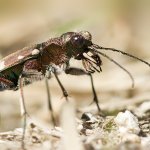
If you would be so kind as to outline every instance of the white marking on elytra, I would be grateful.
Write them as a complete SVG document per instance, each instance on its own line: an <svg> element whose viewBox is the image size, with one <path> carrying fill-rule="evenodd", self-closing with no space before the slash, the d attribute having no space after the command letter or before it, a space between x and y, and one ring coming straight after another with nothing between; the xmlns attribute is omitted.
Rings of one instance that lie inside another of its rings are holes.
<svg viewBox="0 0 150 150"><path fill-rule="evenodd" d="M32 52L32 55L37 55L41 52L37 49L34 49Z"/></svg>
<svg viewBox="0 0 150 150"><path fill-rule="evenodd" d="M24 58L24 56L20 55L18 56L18 60L20 60Z"/></svg>
<svg viewBox="0 0 150 150"><path fill-rule="evenodd" d="M4 61L1 61L0 64L0 70L3 70L5 67Z"/></svg>

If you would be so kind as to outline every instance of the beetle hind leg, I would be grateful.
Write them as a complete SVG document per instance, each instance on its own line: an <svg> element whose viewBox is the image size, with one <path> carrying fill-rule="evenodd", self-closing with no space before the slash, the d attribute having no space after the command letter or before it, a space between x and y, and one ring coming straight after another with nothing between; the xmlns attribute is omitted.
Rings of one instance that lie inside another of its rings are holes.
<svg viewBox="0 0 150 150"><path fill-rule="evenodd" d="M21 108L21 114L23 117L23 131L21 144L23 149L25 149L25 141L24 143L25 139L25 135L27 123L27 117L29 116L26 108L24 96L23 89L23 85L24 79L23 81L24 77L23 79L22 75L20 75L18 85L19 83L20 92L21 96L20 100Z"/></svg>

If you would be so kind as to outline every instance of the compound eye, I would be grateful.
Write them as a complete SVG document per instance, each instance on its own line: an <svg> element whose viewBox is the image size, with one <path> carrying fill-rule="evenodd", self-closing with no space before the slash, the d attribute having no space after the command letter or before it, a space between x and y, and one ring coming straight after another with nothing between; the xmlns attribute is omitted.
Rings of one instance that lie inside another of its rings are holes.
<svg viewBox="0 0 150 150"><path fill-rule="evenodd" d="M85 41L83 37L78 35L76 35L71 38L71 42L74 47L80 48L84 45L84 41Z"/></svg>

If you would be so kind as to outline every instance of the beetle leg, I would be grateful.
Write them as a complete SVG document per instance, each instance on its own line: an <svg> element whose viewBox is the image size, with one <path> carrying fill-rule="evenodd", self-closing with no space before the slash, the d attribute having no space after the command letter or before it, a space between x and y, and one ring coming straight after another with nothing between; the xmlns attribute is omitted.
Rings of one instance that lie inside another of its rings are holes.
<svg viewBox="0 0 150 150"><path fill-rule="evenodd" d="M89 73L88 73L84 70L79 68L71 67L67 68L65 70L66 75L67 74L79 76L82 75L89 75Z"/></svg>
<svg viewBox="0 0 150 150"><path fill-rule="evenodd" d="M25 142L24 144L25 136L26 129L27 117L28 115L27 110L25 104L24 96L23 91L23 79L22 75L20 75L19 80L19 84L21 97L20 101L21 105L21 113L23 117L24 121L22 122L24 123L23 128L22 141L21 145L22 143L22 148L25 149Z"/></svg>
<svg viewBox="0 0 150 150"><path fill-rule="evenodd" d="M93 96L93 100L95 103L100 114L101 110L98 102L98 100L96 92L94 85L92 74L89 74L90 76L92 88Z"/></svg>
<svg viewBox="0 0 150 150"><path fill-rule="evenodd" d="M50 92L48 84L48 78L50 78L50 76L46 76L48 75L46 74L50 72L46 70L47 71L43 73L42 71L41 60L33 59L34 60L30 60L25 63L23 71L24 71L25 76L31 78L31 81L33 77L34 78L38 80L42 79L41 75L42 76L44 77L44 73L45 75L45 82L46 86L47 96L48 107L52 121L54 126L56 126L56 123L53 111L52 105L51 103Z"/></svg>
<svg viewBox="0 0 150 150"><path fill-rule="evenodd" d="M24 148L25 144L24 146L25 133L26 129L27 115L28 117L27 109L26 109L24 97L23 92L23 88L24 84L28 84L33 81L29 81L31 80L30 79L32 80L32 78L37 77L37 79L40 79L41 74L42 75L40 67L39 61L35 59L27 61L26 61L25 65L24 63L23 71L22 75L19 78L19 83L18 81L19 85L21 94L21 102L22 110L22 114L24 118L24 125L23 129L22 142L22 147ZM51 113L52 121L53 119L53 124L55 125L54 115L53 114L53 110L51 104L50 97L49 88L47 84L47 80L46 82L46 86L48 98L48 103L49 109Z"/></svg>
<svg viewBox="0 0 150 150"><path fill-rule="evenodd" d="M79 68L71 67L67 67L65 71L66 74L74 75L78 76L79 75L89 75L90 76L92 89L93 95L93 100L95 103L97 107L99 114L101 111L98 101L97 95L94 87L93 78L91 73L88 73L84 70Z"/></svg>
<svg viewBox="0 0 150 150"><path fill-rule="evenodd" d="M58 83L63 93L63 95L66 99L67 102L68 100L68 94L66 90L59 79L56 72L55 68L52 68L55 70L53 72Z"/></svg>
<svg viewBox="0 0 150 150"><path fill-rule="evenodd" d="M51 117L54 127L56 126L56 121L54 116L53 109L51 101L50 91L49 88L48 79L49 78L45 77L45 82L47 94L48 107Z"/></svg>

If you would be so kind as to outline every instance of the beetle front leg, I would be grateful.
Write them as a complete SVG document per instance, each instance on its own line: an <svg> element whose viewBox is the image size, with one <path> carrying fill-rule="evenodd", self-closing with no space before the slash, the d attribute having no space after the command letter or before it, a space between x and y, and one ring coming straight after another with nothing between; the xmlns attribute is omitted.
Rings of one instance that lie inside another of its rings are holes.
<svg viewBox="0 0 150 150"><path fill-rule="evenodd" d="M101 111L98 101L97 95L94 87L93 78L91 73L88 73L84 70L79 68L71 67L67 67L65 71L66 74L74 75L78 76L79 75L89 75L90 76L92 89L93 95L93 100L95 103L97 107L99 114Z"/></svg>

